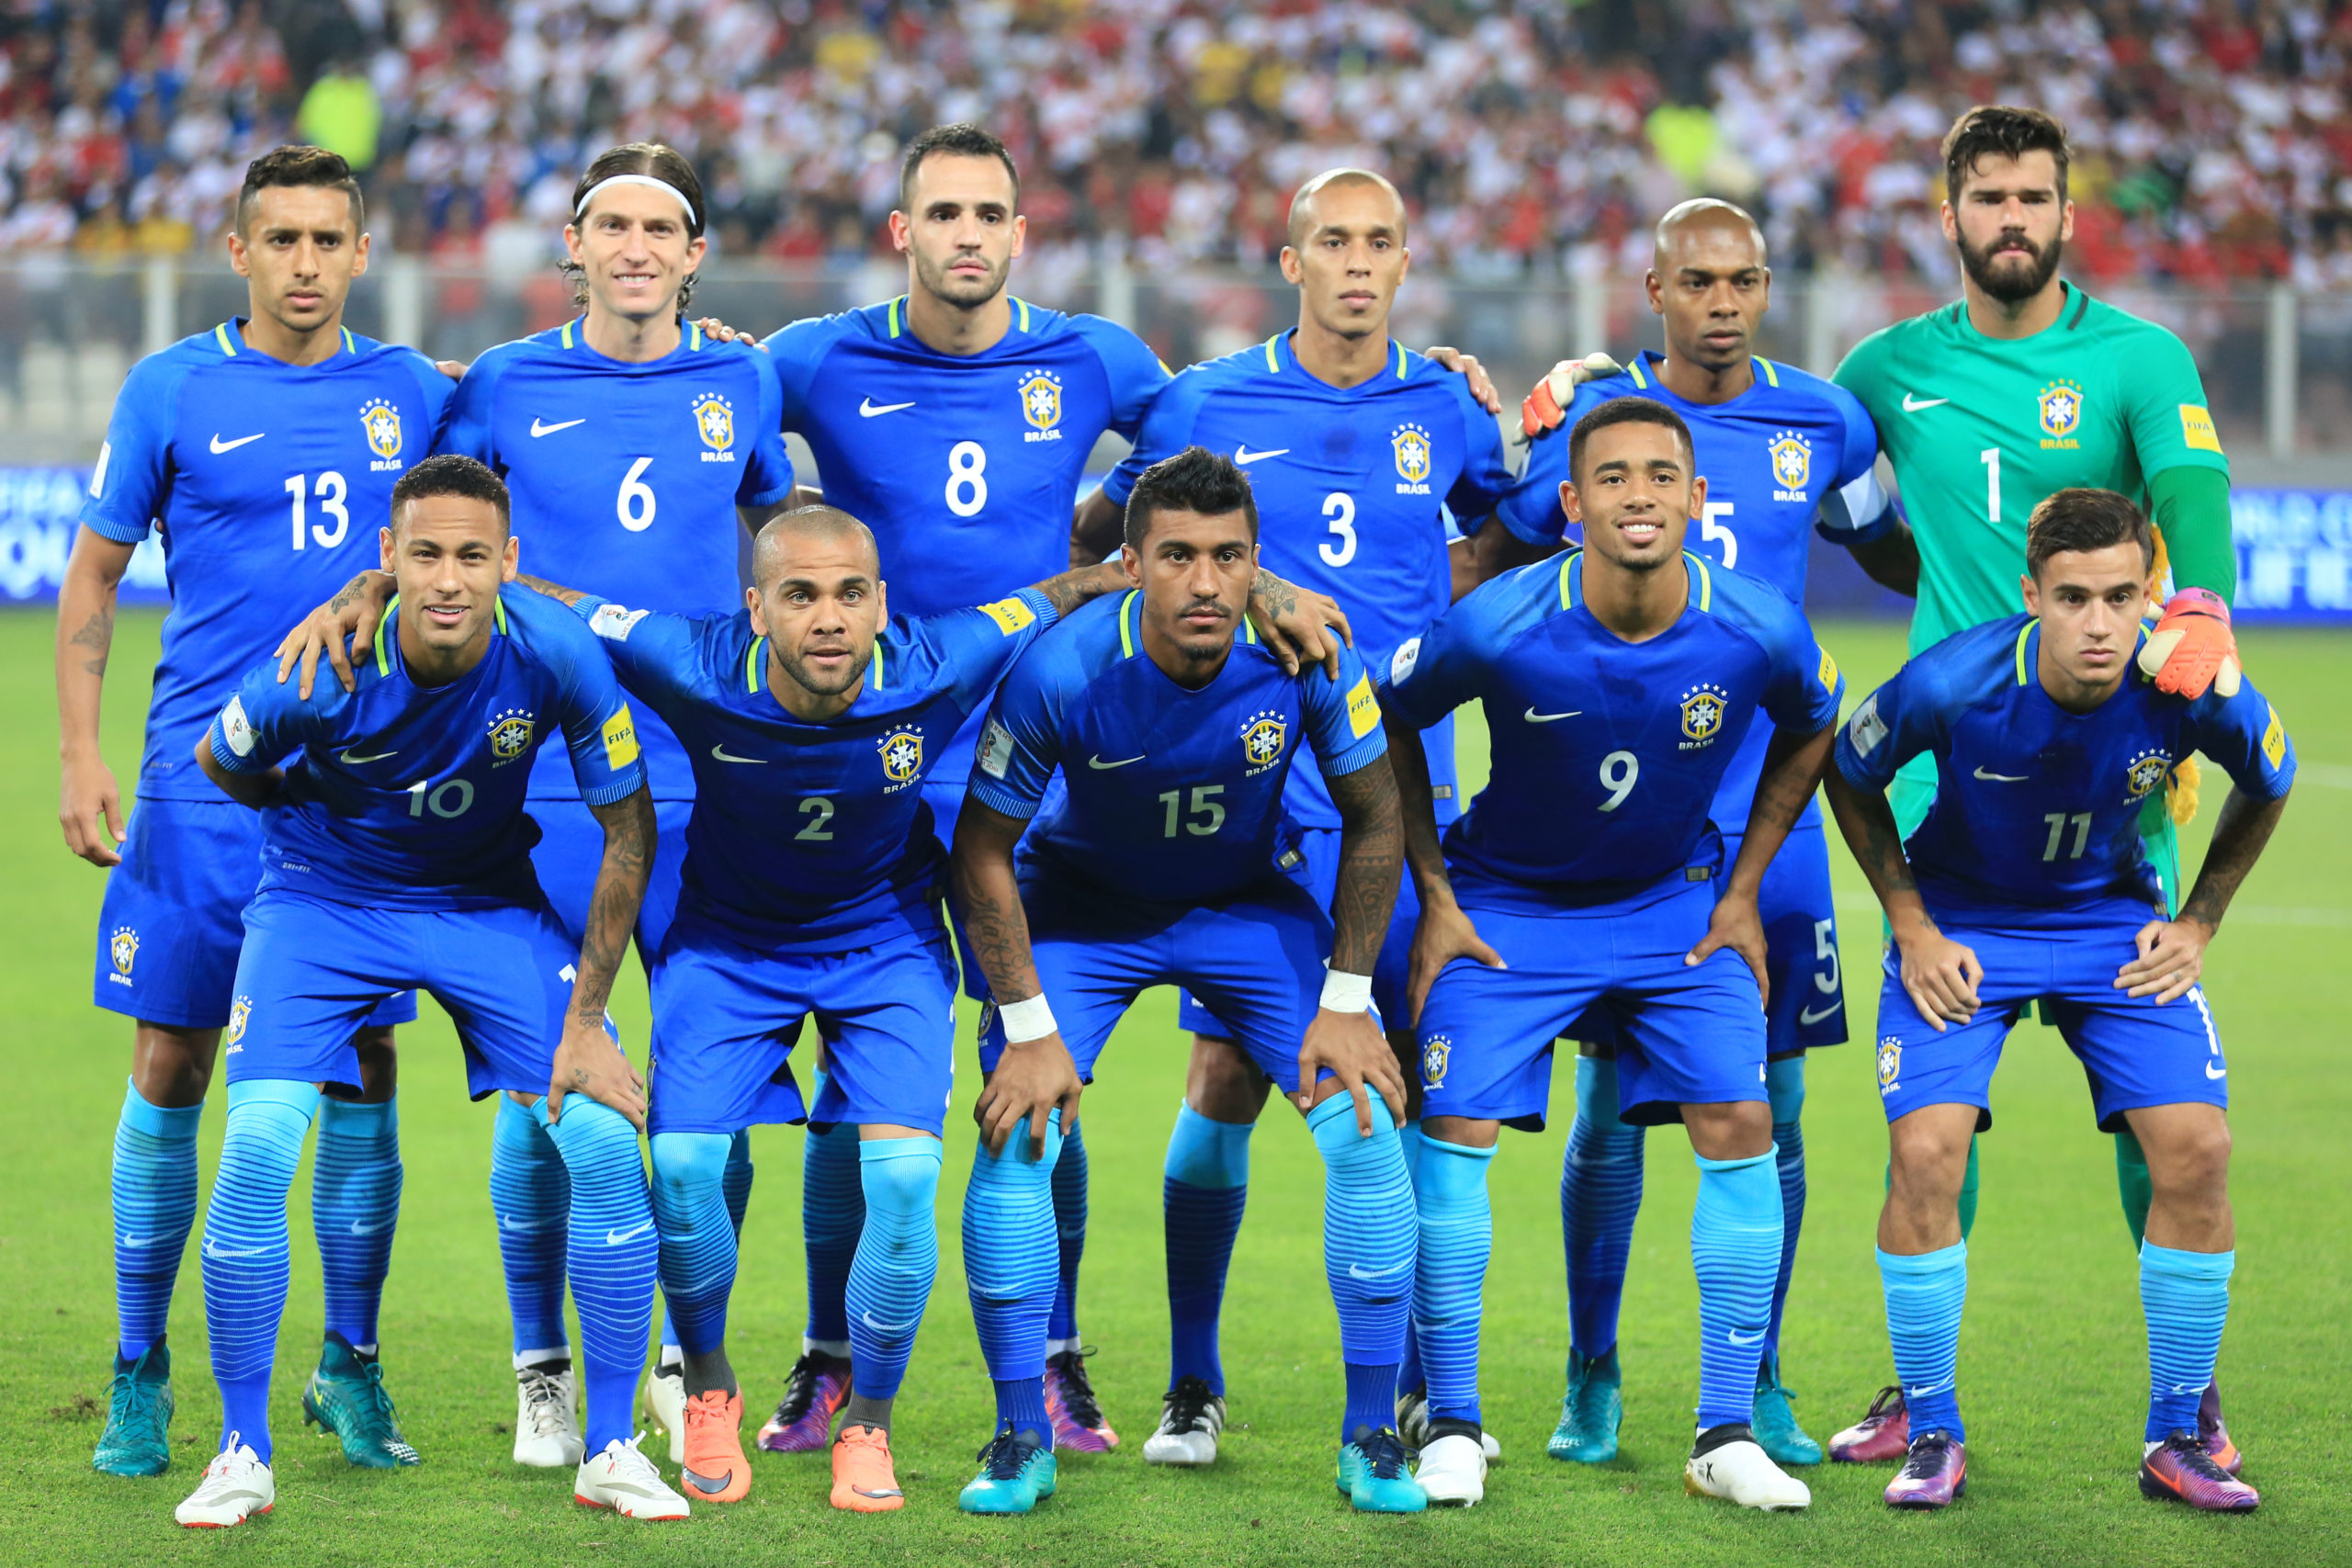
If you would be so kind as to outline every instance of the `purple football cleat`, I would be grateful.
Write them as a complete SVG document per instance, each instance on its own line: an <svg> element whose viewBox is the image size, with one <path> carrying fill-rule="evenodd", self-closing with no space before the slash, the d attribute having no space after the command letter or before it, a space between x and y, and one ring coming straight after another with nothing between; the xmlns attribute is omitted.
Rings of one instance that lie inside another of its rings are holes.
<svg viewBox="0 0 2352 1568"><path fill-rule="evenodd" d="M2198 1412L2198 1432L2214 1463L2233 1478L2242 1472L2243 1456L2224 1427L2217 1382L2211 1382L2201 1397Z"/></svg>
<svg viewBox="0 0 2352 1568"><path fill-rule="evenodd" d="M785 1396L757 1436L756 1447L769 1452L824 1451L830 1445L833 1419L849 1394L851 1361L815 1350L802 1354L789 1376Z"/></svg>
<svg viewBox="0 0 2352 1568"><path fill-rule="evenodd" d="M1914 1509L1939 1509L1949 1506L1966 1490L1965 1445L1940 1430L1922 1436L1910 1442L1903 1468L1884 1490L1884 1501L1891 1506Z"/></svg>
<svg viewBox="0 0 2352 1568"><path fill-rule="evenodd" d="M1055 1448L1083 1452L1103 1452L1116 1448L1120 1439L1101 1411L1082 1362L1091 1350L1068 1350L1047 1359L1044 1379L1045 1404L1053 1425Z"/></svg>
<svg viewBox="0 0 2352 1568"><path fill-rule="evenodd" d="M1832 1461L1852 1463L1877 1463L1904 1458L1910 1445L1909 1416L1900 1385L1891 1385L1881 1390L1862 1420L1833 1435L1828 1452Z"/></svg>
<svg viewBox="0 0 2352 1568"><path fill-rule="evenodd" d="M2204 1511L2251 1512L2258 1506L2259 1496L2254 1488L2226 1472L2214 1460L2201 1438L2187 1430L2175 1430L2145 1454L2139 1473L2140 1489L2146 1497L2178 1500Z"/></svg>

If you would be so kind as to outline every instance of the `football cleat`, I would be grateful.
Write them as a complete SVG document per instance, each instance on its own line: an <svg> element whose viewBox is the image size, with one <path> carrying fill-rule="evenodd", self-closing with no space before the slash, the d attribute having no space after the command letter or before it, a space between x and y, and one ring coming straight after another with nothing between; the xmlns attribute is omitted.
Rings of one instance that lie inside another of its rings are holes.
<svg viewBox="0 0 2352 1568"><path fill-rule="evenodd" d="M1618 1455L1618 1436L1623 1421L1621 1374L1615 1347L1595 1359L1571 1349L1568 1363L1568 1382L1560 1420L1547 1445L1547 1452L1553 1459L1597 1465L1613 1461Z"/></svg>
<svg viewBox="0 0 2352 1568"><path fill-rule="evenodd" d="M1021 1439L1007 1424L978 1453L982 1471L959 1492L958 1507L967 1513L985 1515L1021 1515L1030 1513L1039 1500L1053 1495L1057 1485L1057 1461L1053 1450Z"/></svg>
<svg viewBox="0 0 2352 1568"><path fill-rule="evenodd" d="M1751 1425L1758 1443L1778 1465L1818 1465L1824 1457L1821 1446L1799 1427L1792 1408L1792 1394L1780 1382L1777 1354L1768 1350L1759 1359Z"/></svg>
<svg viewBox="0 0 2352 1568"><path fill-rule="evenodd" d="M1396 1430L1408 1448L1417 1450L1426 1447L1430 1439L1430 1416L1425 1390L1418 1390L1398 1397L1396 1406L1397 1418ZM1481 1430L1482 1453L1489 1466L1501 1462L1500 1442L1492 1432Z"/></svg>
<svg viewBox="0 0 2352 1568"><path fill-rule="evenodd" d="M2224 1427L2217 1381L2210 1383L2200 1399L2198 1413L2198 1432L2214 1463L2231 1476L2237 1476L2242 1472L2243 1456Z"/></svg>
<svg viewBox="0 0 2352 1568"><path fill-rule="evenodd" d="M2140 1488L2144 1497L2178 1500L2202 1511L2251 1512L2258 1506L2259 1494L2253 1487L2226 1472L2214 1460L2201 1438L2191 1431L2175 1430L2159 1443L2148 1444L2139 1472Z"/></svg>
<svg viewBox="0 0 2352 1568"><path fill-rule="evenodd" d="M886 1430L866 1424L845 1425L831 1447L832 1484L830 1500L832 1507L848 1511L880 1512L902 1508L906 1494L899 1487Z"/></svg>
<svg viewBox="0 0 2352 1568"><path fill-rule="evenodd" d="M671 1463L683 1465L685 1461L684 1435L686 1397L682 1362L673 1362L655 1366L648 1374L641 1402L651 1428L668 1435Z"/></svg>
<svg viewBox="0 0 2352 1568"><path fill-rule="evenodd" d="M1903 1467L1884 1489L1884 1501L1893 1507L1928 1510L1946 1507L1966 1492L1966 1466L1964 1444L1942 1430L1921 1435L1910 1443Z"/></svg>
<svg viewBox="0 0 2352 1568"><path fill-rule="evenodd" d="M359 1355L341 1335L328 1331L319 1364L302 1391L301 1403L305 1422L339 1439L345 1459L351 1465L367 1468L393 1468L421 1464L421 1458L399 1430L394 1404L383 1386L383 1370L378 1357Z"/></svg>
<svg viewBox="0 0 2352 1568"><path fill-rule="evenodd" d="M232 1528L274 1508L275 1490L271 1470L250 1446L242 1443L240 1434L232 1432L222 1451L208 1465L198 1489L175 1507L175 1519L185 1528Z"/></svg>
<svg viewBox="0 0 2352 1568"><path fill-rule="evenodd" d="M514 1462L530 1467L553 1469L582 1466L587 1456L575 1406L575 1375L567 1364L562 1371L549 1371L545 1364L522 1368L517 1373L518 1403L513 1453Z"/></svg>
<svg viewBox="0 0 2352 1568"><path fill-rule="evenodd" d="M845 1359L813 1350L805 1352L796 1363L789 1377L785 1396L757 1436L757 1448L769 1452L815 1452L829 1447L833 1421L850 1391L851 1362Z"/></svg>
<svg viewBox="0 0 2352 1568"><path fill-rule="evenodd" d="M1211 1392L1203 1379L1187 1375L1163 1396L1163 1416L1157 1429L1144 1441L1143 1457L1146 1463L1183 1467L1204 1467L1214 1463L1226 1418L1226 1405L1223 1397Z"/></svg>
<svg viewBox="0 0 2352 1568"><path fill-rule="evenodd" d="M1770 1512L1808 1507L1811 1495L1805 1484L1782 1472L1750 1436L1739 1436L1701 1452L1694 1451L1685 1465L1685 1487L1688 1494L1722 1498L1741 1506Z"/></svg>
<svg viewBox="0 0 2352 1568"><path fill-rule="evenodd" d="M1359 1512L1408 1513L1425 1511L1429 1496L1407 1468L1410 1452L1394 1428L1385 1428L1341 1446L1338 1455L1335 1478L1338 1488Z"/></svg>
<svg viewBox="0 0 2352 1568"><path fill-rule="evenodd" d="M574 1484L574 1501L587 1506L611 1509L626 1517L650 1520L682 1519L690 1516L690 1503L663 1482L653 1462L640 1451L641 1434L626 1440L613 1438L602 1452L591 1456L577 1469Z"/></svg>
<svg viewBox="0 0 2352 1568"><path fill-rule="evenodd" d="M135 1361L126 1360L117 1352L110 1385L107 1419L91 1460L94 1470L127 1478L163 1474L169 1467L168 1427L175 1406L169 1382L170 1355L164 1344L158 1340Z"/></svg>
<svg viewBox="0 0 2352 1568"><path fill-rule="evenodd" d="M1880 1390L1862 1420L1833 1435L1828 1452L1832 1461L1850 1463L1879 1463L1899 1459L1907 1452L1910 1440L1909 1418L1901 1386L1892 1384Z"/></svg>
<svg viewBox="0 0 2352 1568"><path fill-rule="evenodd" d="M684 1409L681 1479L686 1493L695 1499L720 1503L738 1502L749 1495L751 1470L741 1442L742 1403L740 1393L732 1395L714 1388L687 1402Z"/></svg>
<svg viewBox="0 0 2352 1568"><path fill-rule="evenodd" d="M1054 1428L1055 1447L1080 1452L1102 1452L1117 1448L1120 1439L1103 1416L1084 1369L1084 1359L1095 1352L1091 1348L1065 1351L1047 1359L1044 1378L1045 1403Z"/></svg>
<svg viewBox="0 0 2352 1568"><path fill-rule="evenodd" d="M1481 1446L1465 1434L1449 1433L1421 1449L1414 1475L1430 1506L1474 1506L1483 1499L1487 1463Z"/></svg>

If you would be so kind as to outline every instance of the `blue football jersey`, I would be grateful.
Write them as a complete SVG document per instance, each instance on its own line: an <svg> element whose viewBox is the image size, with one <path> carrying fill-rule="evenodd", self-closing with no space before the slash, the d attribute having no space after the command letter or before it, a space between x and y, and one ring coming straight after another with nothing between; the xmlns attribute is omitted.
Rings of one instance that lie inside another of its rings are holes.
<svg viewBox="0 0 2352 1568"><path fill-rule="evenodd" d="M577 321L488 350L469 367L451 405L441 448L475 457L500 473L510 486L522 570L571 588L624 597L634 605L673 614L720 615L741 604L737 507L768 506L786 499L795 480L779 430L781 394L773 362L752 347L706 339L691 323L673 353L642 365L615 361L589 348ZM685 755L659 718L640 718L640 741L655 799L692 799L692 775ZM570 799L571 784L551 760L534 768L531 799Z"/></svg>
<svg viewBox="0 0 2352 1568"><path fill-rule="evenodd" d="M192 762L195 745L235 684L308 609L330 598L354 573L378 564L378 530L388 520L390 491L406 468L430 453L453 387L423 354L343 332L340 350L316 365L295 367L247 345L241 317L140 360L119 393L80 520L96 534L131 545L160 530L173 605L164 625L136 794L149 799L219 801L219 793Z"/></svg>
<svg viewBox="0 0 2352 1568"><path fill-rule="evenodd" d="M589 598L575 606L602 639L628 692L662 716L690 753L696 786L684 868L683 903L775 950L828 951L869 944L876 926L937 899L944 857L921 786L969 714L982 705L1012 663L1057 617L1044 596L1027 591L993 604L919 619L895 618L881 630L864 687L846 714L828 723L803 722L784 710L768 685L768 646L744 614L702 618L650 614Z"/></svg>
<svg viewBox="0 0 2352 1568"><path fill-rule="evenodd" d="M2160 693L2134 667L2120 690L2089 714L2060 708L2038 680L2039 621L2021 615L1963 631L1920 653L1858 707L1836 742L1836 766L1858 790L1883 792L1905 761L1932 753L1938 778L1934 807L1905 846L1922 891L1935 908L2057 912L2119 897L2163 911L2165 897L2138 829L2143 807L2178 761L2201 750L2250 797L2266 802L2287 795L2296 770L2295 753L2276 709L2247 682L2229 699L2211 690L2193 702Z"/></svg>
<svg viewBox="0 0 2352 1568"><path fill-rule="evenodd" d="M970 779L973 795L995 811L1025 820L1037 815L1051 776L1060 769L1068 794L1024 839L1023 853L1109 896L1191 905L1227 899L1274 876L1289 820L1283 807L1285 784L1303 737L1327 773L1344 776L1381 758L1386 750L1376 694L1351 650L1336 682L1318 666L1288 677L1244 623L1218 675L1196 691L1179 686L1152 661L1143 646L1141 592L1129 591L1079 609L1012 670L990 709Z"/></svg>
<svg viewBox="0 0 2352 1568"><path fill-rule="evenodd" d="M370 657L356 661L356 691L322 678L305 701L293 682L280 683L274 657L251 671L212 723L208 739L215 760L230 772L259 773L301 751L288 770L286 800L265 810L260 885L368 907L444 909L537 902L539 893L528 853L539 832L524 809L535 753L559 728L565 738L577 797L595 806L622 800L646 784L631 714L596 637L557 601L511 585L501 592L488 652L467 675L436 689L415 684L401 654L394 613L387 613Z"/></svg>
<svg viewBox="0 0 2352 1568"><path fill-rule="evenodd" d="M1446 516L1476 520L1489 514L1511 484L1499 425L1469 393L1465 378L1391 341L1391 362L1383 372L1351 389L1332 388L1298 366L1285 332L1250 348L1189 368L1153 406L1134 451L1105 481L1104 494L1124 506L1143 469L1194 443L1232 457L1249 473L1261 519L1261 564L1279 576L1329 594L1347 611L1356 648L1374 669L1445 610L1452 597ZM1318 771L1295 773L1291 810L1304 827L1334 828L1340 821ZM1426 740L1443 820L1451 816L1452 735L1450 726Z"/></svg>
<svg viewBox="0 0 2352 1568"><path fill-rule="evenodd" d="M1550 546L1570 532L1557 492L1568 475L1566 430L1600 403L1631 395L1653 399L1674 410L1692 430L1698 472L1707 479L1708 498L1686 547L1713 563L1769 581L1800 607L1804 604L1810 539L1818 520L1846 544L1866 542L1892 525L1887 501L1872 471L1879 446L1874 423L1857 398L1845 389L1790 366L1756 356L1751 389L1723 404L1696 404L1679 398L1657 378L1662 355L1644 350L1624 371L1578 387L1559 433L1532 445L1520 479L1496 513L1511 534L1531 544ZM1769 721L1753 726L1718 794L1714 820L1726 832L1743 829L1773 731ZM1818 803L1808 803L1804 822L1820 823Z"/></svg>
<svg viewBox="0 0 2352 1568"><path fill-rule="evenodd" d="M1722 779L1758 715L1811 735L1836 722L1844 682L1796 606L1770 585L1687 555L1690 602L1672 627L1641 643L1625 643L1593 616L1583 602L1581 550L1535 563L1486 583L1395 654L1385 676L1389 701L1412 722L1424 725L1466 700L1482 702L1492 739L1492 780L1444 837L1446 854L1459 883L1477 882L1508 905L1531 908L1609 901L1669 875L1706 875L1721 862L1721 840L1709 813Z"/></svg>

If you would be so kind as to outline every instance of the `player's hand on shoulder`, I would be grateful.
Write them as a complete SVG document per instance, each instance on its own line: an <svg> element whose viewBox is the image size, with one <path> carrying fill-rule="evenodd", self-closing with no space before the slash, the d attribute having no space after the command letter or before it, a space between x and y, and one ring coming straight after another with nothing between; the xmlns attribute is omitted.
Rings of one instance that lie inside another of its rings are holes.
<svg viewBox="0 0 2352 1568"><path fill-rule="evenodd" d="M695 324L704 337L722 343L741 343L747 346L761 346L761 341L757 335L733 327L714 316L698 319Z"/></svg>
<svg viewBox="0 0 2352 1568"><path fill-rule="evenodd" d="M394 579L381 570L367 570L355 577L327 603L320 606L286 636L277 648L277 682L283 684L299 667L298 696L306 702L312 694L319 659L325 655L345 693L356 688L351 650L370 644L394 592Z"/></svg>
<svg viewBox="0 0 2352 1568"><path fill-rule="evenodd" d="M1523 434L1532 441L1561 426L1577 389L1587 382L1621 373L1623 367L1604 351L1595 351L1578 359L1558 361L1521 402L1521 423Z"/></svg>
<svg viewBox="0 0 2352 1568"><path fill-rule="evenodd" d="M548 1093L549 1120L560 1121L566 1096L582 1093L624 1115L641 1134L646 1126L647 1098L643 1077L597 1021L568 1015L554 1059Z"/></svg>
<svg viewBox="0 0 2352 1568"><path fill-rule="evenodd" d="M1016 1157L1035 1160L1042 1156L1050 1112L1060 1108L1064 1135L1076 1125L1079 1103L1084 1086L1067 1046L1057 1032L1006 1046L976 1102L973 1114L985 1145L992 1155L1001 1155L1025 1121L1029 1144Z"/></svg>
<svg viewBox="0 0 2352 1568"><path fill-rule="evenodd" d="M1894 935L1900 957L1900 978L1906 992L1922 1017L1940 1033L1946 1031L1947 1022L1968 1023L1980 1005L1976 989L1983 978L1983 967L1972 949L1945 936L1930 920L1897 930Z"/></svg>
<svg viewBox="0 0 2352 1568"><path fill-rule="evenodd" d="M103 868L120 863L119 847L127 838L117 777L101 757L94 754L85 757L68 756L64 761L61 781L60 818L67 846L76 856Z"/></svg>
<svg viewBox="0 0 2352 1568"><path fill-rule="evenodd" d="M2187 994L2201 977L2202 955L2214 931L2200 919L2188 917L2179 919L2150 921L2134 935L2139 958L2120 967L2113 986L2134 998L2153 995L2158 1004L2168 1003Z"/></svg>
<svg viewBox="0 0 2352 1568"><path fill-rule="evenodd" d="M1295 585L1261 569L1259 572L1247 604L1249 617L1266 646L1289 675L1296 676L1308 665L1320 664L1334 682L1340 677L1341 643L1352 647L1351 628L1346 615L1336 601L1319 592Z"/></svg>
<svg viewBox="0 0 2352 1568"><path fill-rule="evenodd" d="M2209 686L2225 699L2236 695L2241 683L2242 671L2226 603L2209 590L2192 588L2177 591L2165 604L2158 625L2140 651L2138 665L2161 691L2193 701L2202 696Z"/></svg>
<svg viewBox="0 0 2352 1568"><path fill-rule="evenodd" d="M1770 1008L1770 985L1766 964L1767 942L1758 906L1755 897L1729 892L1715 904L1705 936L1686 956L1686 965L1695 966L1718 951L1729 948L1747 963L1757 979L1763 1006Z"/></svg>
<svg viewBox="0 0 2352 1568"><path fill-rule="evenodd" d="M1295 1102L1303 1114L1312 1110L1318 1099L1318 1081L1326 1068L1332 1074L1335 1085L1352 1098L1360 1134L1369 1136L1374 1131L1367 1089L1379 1094L1389 1109L1394 1123L1401 1126L1407 1119L1407 1090L1396 1055L1370 1012L1338 1013L1319 1007L1306 1030L1298 1063L1299 1092Z"/></svg>
<svg viewBox="0 0 2352 1568"><path fill-rule="evenodd" d="M1408 995L1408 1022L1417 1027L1431 986L1447 964L1458 958L1469 958L1494 969L1509 967L1499 954L1481 939L1465 912L1448 896L1440 900L1424 897L1409 951Z"/></svg>
<svg viewBox="0 0 2352 1568"><path fill-rule="evenodd" d="M1500 414L1502 405L1500 395L1491 378L1476 357L1452 347L1440 345L1426 349L1423 356L1450 371L1463 375L1466 378L1469 394L1491 414Z"/></svg>

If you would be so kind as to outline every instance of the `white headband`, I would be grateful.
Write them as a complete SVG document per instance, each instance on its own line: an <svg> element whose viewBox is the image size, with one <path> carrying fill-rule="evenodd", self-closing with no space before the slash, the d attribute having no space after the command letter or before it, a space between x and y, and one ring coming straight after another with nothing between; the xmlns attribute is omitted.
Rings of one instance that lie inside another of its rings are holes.
<svg viewBox="0 0 2352 1568"><path fill-rule="evenodd" d="M635 173L611 175L597 183L582 195L575 209L574 221L583 215L595 196L608 187L618 185L635 185L665 192L679 201L685 211L690 226L699 222L694 206L677 187L653 175Z"/></svg>

